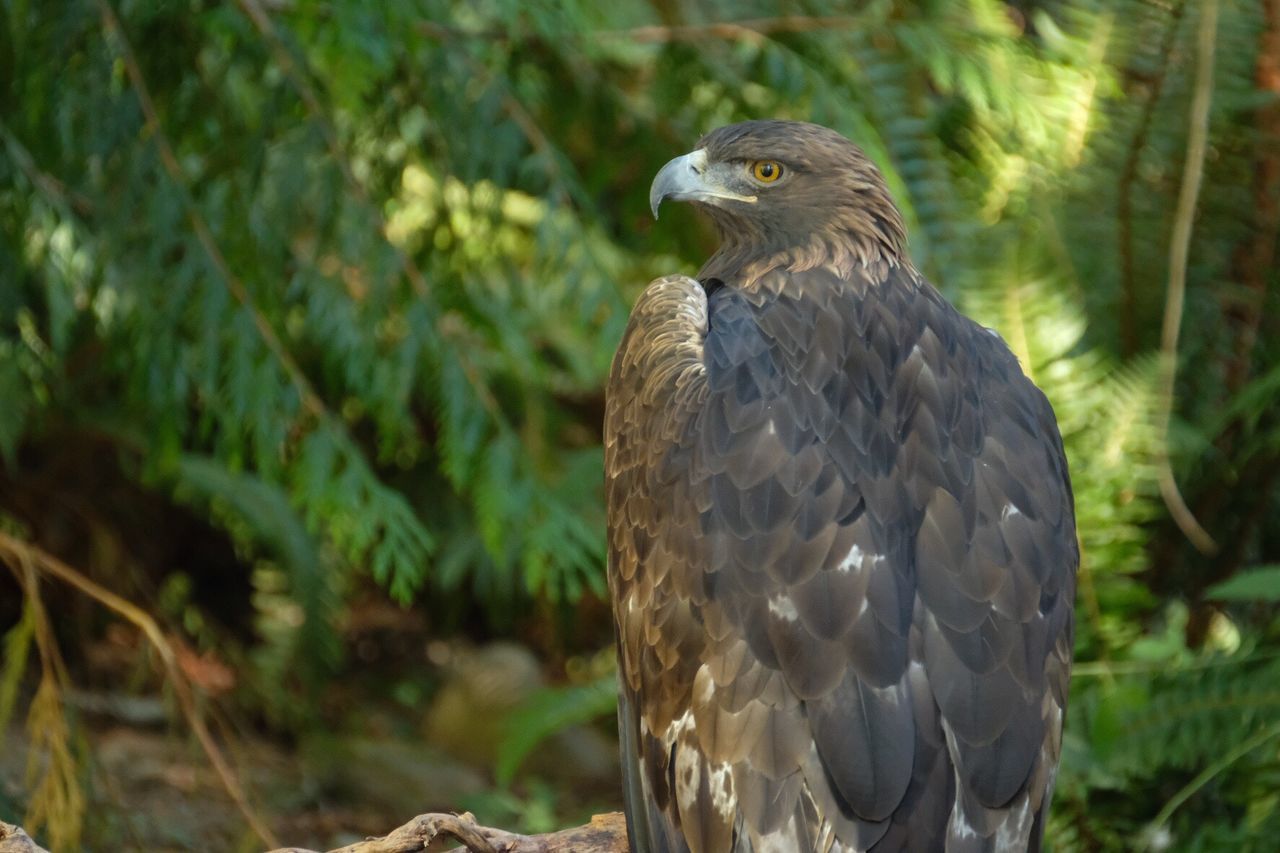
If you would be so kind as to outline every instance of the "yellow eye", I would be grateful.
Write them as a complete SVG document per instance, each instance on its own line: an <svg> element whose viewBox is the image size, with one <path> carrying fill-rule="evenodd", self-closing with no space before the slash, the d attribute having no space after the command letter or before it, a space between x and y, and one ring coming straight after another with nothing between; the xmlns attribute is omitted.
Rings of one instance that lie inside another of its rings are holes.
<svg viewBox="0 0 1280 853"><path fill-rule="evenodd" d="M763 183L772 183L777 181L781 176L783 172L783 168L781 164L776 161L768 160L760 160L751 164L749 168L750 172L755 179Z"/></svg>

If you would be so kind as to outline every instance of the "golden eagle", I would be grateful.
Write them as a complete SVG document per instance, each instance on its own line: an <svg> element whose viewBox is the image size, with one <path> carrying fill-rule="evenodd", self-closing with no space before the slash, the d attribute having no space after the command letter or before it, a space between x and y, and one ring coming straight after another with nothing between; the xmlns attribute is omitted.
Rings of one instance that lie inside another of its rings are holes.
<svg viewBox="0 0 1280 853"><path fill-rule="evenodd" d="M1039 849L1059 757L1072 649L1077 544L1069 475L1053 411L999 336L962 315L911 266L902 219L879 172L858 148L834 131L804 122L752 121L717 129L659 171L650 191L654 213L665 198L694 202L718 227L721 243L695 279L673 274L650 283L634 308L609 378L605 430L610 584L617 632L624 783L630 840L635 851L955 851Z"/></svg>

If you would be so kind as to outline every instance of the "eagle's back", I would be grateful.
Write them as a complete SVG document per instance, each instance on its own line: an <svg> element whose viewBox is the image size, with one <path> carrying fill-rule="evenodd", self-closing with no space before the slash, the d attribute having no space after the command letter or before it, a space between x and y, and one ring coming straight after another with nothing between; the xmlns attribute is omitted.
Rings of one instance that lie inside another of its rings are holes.
<svg viewBox="0 0 1280 853"><path fill-rule="evenodd" d="M1076 549L1069 480L1052 410L998 337L959 314L909 267L895 265L883 277L818 269L768 272L748 287L712 285L710 299L695 281L674 277L651 285L638 304L610 377L606 429L606 471L610 524L610 577L617 619L629 820L638 849L951 849L1021 849L1038 842L1058 754L1070 656Z"/></svg>

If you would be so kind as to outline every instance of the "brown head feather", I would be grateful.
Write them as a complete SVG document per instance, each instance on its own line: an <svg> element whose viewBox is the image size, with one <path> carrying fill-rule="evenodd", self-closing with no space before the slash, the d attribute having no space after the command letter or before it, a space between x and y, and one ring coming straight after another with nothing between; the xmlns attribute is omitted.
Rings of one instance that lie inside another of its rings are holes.
<svg viewBox="0 0 1280 853"><path fill-rule="evenodd" d="M737 279L745 285L771 269L784 268L798 271L827 265L842 273L854 265L865 266L879 277L890 267L906 263L906 233L902 217L879 170L859 148L837 132L813 123L768 120L744 122L720 128L704 136L696 147L707 152L708 164L739 164L745 190L750 179L747 169L756 160L775 160L783 166L783 177L771 185L752 184L749 189L757 198L756 204L737 202L722 204L695 202L716 224L723 242L701 271L699 278Z"/></svg>

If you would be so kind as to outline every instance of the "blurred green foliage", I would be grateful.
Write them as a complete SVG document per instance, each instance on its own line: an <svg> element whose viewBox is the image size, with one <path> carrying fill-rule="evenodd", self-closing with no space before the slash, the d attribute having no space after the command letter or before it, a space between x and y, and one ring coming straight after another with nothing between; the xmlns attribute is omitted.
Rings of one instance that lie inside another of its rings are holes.
<svg viewBox="0 0 1280 853"><path fill-rule="evenodd" d="M244 0L234 4L132 0L0 1L0 524L158 607L198 642L232 642L202 593L165 580L198 569L168 518L195 516L234 545L215 571L248 579L238 600L251 611L244 701L285 730L315 724L295 700L344 665L339 625L364 575L451 627L480 622L493 634L535 629L579 650L606 645L607 633L574 636L574 607L604 593L600 429L603 380L633 297L655 275L695 269L714 236L686 210L652 224L645 196L655 170L717 124L774 115L823 122L849 135L879 163L906 215L916 264L967 311L1004 335L1057 408L1073 470L1082 545L1077 671L1050 841L1056 849L1263 850L1280 829L1280 705L1275 568L1241 572L1280 559L1280 288L1275 263L1280 94L1263 88L1261 44L1280 29L1276 2L1221 4L1206 173L1194 229L1173 425L1167 450L1190 507L1222 547L1213 557L1194 551L1171 522L1155 484L1165 444L1158 427L1157 358L1174 202L1181 187L1201 4L1182 0L876 0L855 4L652 0L648 3ZM498 770L509 779L538 735L608 708L606 680L538 694L507 737ZM9 649L30 653L30 621L22 604L0 603ZM0 710L12 708L20 668L7 656ZM546 790L534 787L535 822L548 824Z"/></svg>

